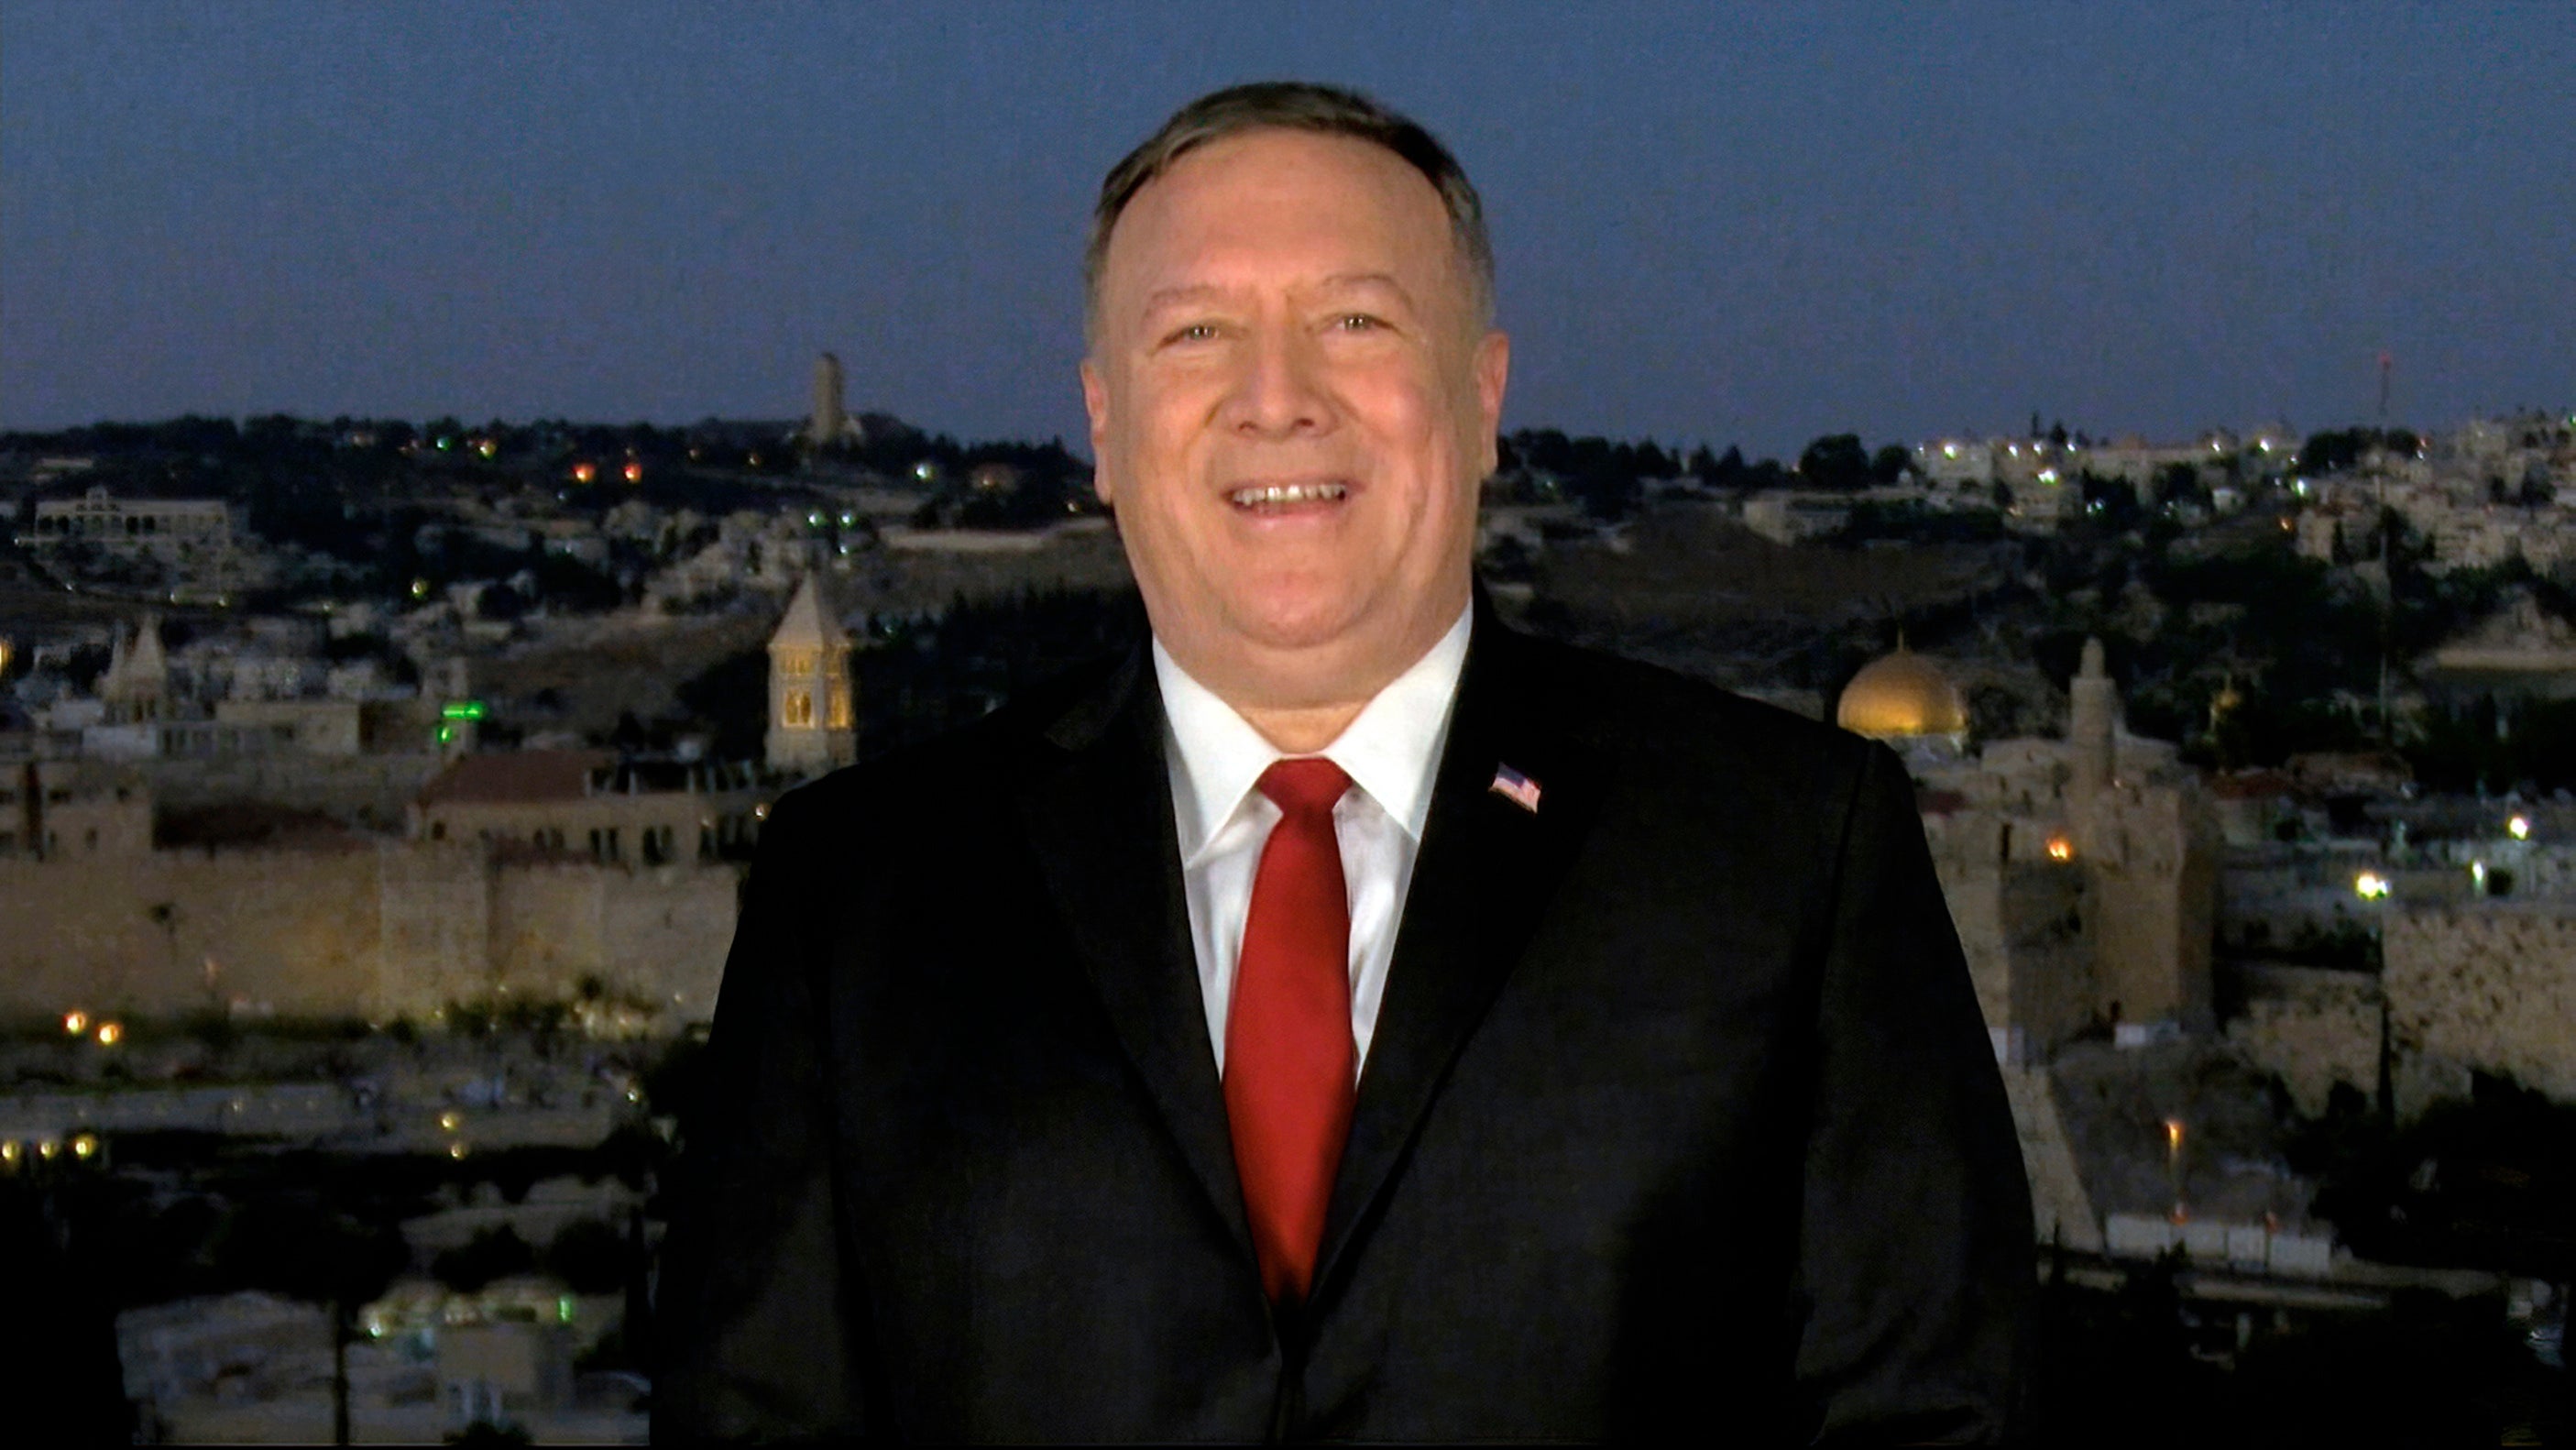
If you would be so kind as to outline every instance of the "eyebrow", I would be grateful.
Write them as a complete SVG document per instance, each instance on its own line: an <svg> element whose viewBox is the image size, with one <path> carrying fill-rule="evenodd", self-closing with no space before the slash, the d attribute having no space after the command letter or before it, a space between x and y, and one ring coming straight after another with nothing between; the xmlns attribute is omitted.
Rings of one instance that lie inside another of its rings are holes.
<svg viewBox="0 0 2576 1450"><path fill-rule="evenodd" d="M1160 288L1147 295L1142 311L1147 317L1169 308L1192 305L1222 299L1237 290L1210 283L1201 283ZM1316 289L1331 292L1343 292L1376 288L1391 291L1409 308L1414 303L1408 289L1392 274L1383 272L1335 273L1320 280Z"/></svg>

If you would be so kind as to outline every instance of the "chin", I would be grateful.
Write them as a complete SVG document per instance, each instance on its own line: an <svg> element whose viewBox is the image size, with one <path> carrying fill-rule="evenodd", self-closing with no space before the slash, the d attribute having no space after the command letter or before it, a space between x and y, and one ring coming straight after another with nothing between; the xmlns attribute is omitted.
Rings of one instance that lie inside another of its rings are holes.
<svg viewBox="0 0 2576 1450"><path fill-rule="evenodd" d="M1286 650L1318 647L1353 634L1365 621L1363 601L1355 591L1337 588L1287 587L1240 596L1227 611L1236 630L1266 648Z"/></svg>

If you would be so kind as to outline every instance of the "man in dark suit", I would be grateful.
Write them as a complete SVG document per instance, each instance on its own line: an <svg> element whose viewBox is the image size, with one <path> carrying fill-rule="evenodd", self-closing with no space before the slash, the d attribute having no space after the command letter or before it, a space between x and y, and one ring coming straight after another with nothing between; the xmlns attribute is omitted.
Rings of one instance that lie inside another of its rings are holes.
<svg viewBox="0 0 2576 1450"><path fill-rule="evenodd" d="M2005 1100L1900 762L1882 747L1656 670L1516 635L1471 590L1477 489L1493 465L1509 345L1491 325L1491 263L1473 188L1427 132L1345 91L1270 84L1193 102L1107 178L1088 259L1090 346L1082 371L1102 496L1116 508L1152 641L936 743L833 775L778 802L752 874L710 1045L711 1105L690 1128L660 1289L656 1434L935 1439L1583 1438L1688 1429L1758 1442L1996 1440L2015 1428L2032 1251L2027 1195Z"/></svg>

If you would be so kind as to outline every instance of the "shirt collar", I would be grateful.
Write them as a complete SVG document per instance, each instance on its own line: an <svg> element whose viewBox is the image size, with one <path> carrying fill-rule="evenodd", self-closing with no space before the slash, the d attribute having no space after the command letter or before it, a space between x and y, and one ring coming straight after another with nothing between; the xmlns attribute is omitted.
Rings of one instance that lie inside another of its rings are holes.
<svg viewBox="0 0 2576 1450"><path fill-rule="evenodd" d="M1427 818L1433 777L1466 654L1472 616L1472 605L1421 658L1374 696L1345 730L1319 753L1336 764L1418 844ZM1173 753L1180 855L1190 865L1239 809L1270 764L1285 757L1228 704L1182 669L1156 638L1151 647Z"/></svg>

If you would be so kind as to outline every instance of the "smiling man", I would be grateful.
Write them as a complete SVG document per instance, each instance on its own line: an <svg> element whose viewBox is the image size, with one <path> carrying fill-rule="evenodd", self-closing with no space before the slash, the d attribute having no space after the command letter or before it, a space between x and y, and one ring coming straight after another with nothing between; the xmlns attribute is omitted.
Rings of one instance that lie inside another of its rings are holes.
<svg viewBox="0 0 2576 1450"><path fill-rule="evenodd" d="M1473 591L1477 493L1492 468L1508 366L1479 201L1452 157L1423 129L1348 91L1281 83L1228 89L1187 106L1105 179L1085 268L1090 346L1080 372L1098 466L1152 626L1140 648L933 745L835 774L778 802L752 876L710 1044L710 1101L689 1131L660 1293L656 1434L1030 1440L1585 1439L1661 1431L1844 1443L1998 1439L2014 1430L2032 1240L2014 1130L1900 763L1884 748L1659 671L1518 636Z"/></svg>

